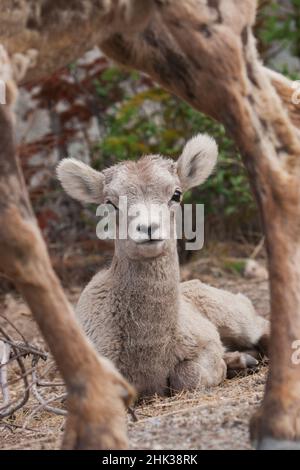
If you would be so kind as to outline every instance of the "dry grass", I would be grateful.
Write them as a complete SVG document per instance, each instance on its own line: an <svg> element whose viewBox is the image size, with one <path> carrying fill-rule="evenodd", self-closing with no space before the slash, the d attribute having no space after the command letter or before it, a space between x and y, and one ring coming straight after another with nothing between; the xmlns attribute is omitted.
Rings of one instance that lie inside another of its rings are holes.
<svg viewBox="0 0 300 470"><path fill-rule="evenodd" d="M255 374L227 380L220 386L209 390L199 390L193 393L182 393L171 398L154 397L149 401L140 403L136 408L137 422L133 422L132 418L128 416L129 437L132 448L157 449L251 449L248 434L248 425L250 417L261 401L266 377L266 366L262 365ZM25 406L14 415L13 419L4 419L0 425L0 449L55 449L59 448L63 430L64 418L38 408L38 401L32 396ZM268 311L268 288L266 282L249 281L233 275L216 276L209 271L203 273L201 264L201 279L216 286L223 287L236 292L243 292L251 298L261 314L266 315ZM22 332L27 340L39 347L46 348L28 309L18 297L8 293L1 301L0 311L6 315ZM42 391L44 398L48 399L58 394L57 388L46 387ZM74 287L67 292L69 299L73 302L77 301L81 288ZM46 374L47 380L61 380L54 366ZM12 395L17 396L21 391L22 384L18 381L12 386ZM43 374L50 363L48 359L46 364L39 364L39 373ZM9 379L13 379L18 373L18 368L12 368ZM60 402L53 402L55 406L63 408L64 404ZM199 272L193 263L193 277Z"/></svg>
<svg viewBox="0 0 300 470"><path fill-rule="evenodd" d="M165 398L155 397L150 401L139 404L135 410L138 420L135 424L128 416L130 441L132 448L141 449L251 449L248 434L248 424L250 416L259 404L262 398L266 374L266 367L262 367L257 373L249 376L225 381L222 385L214 389L198 391L193 393L183 393L171 398ZM63 428L64 418L44 411L38 412L28 422L28 418L37 404L32 400L21 410L17 413L11 428L1 426L0 434L1 438L1 449L59 449ZM27 421L27 429L22 428Z"/></svg>

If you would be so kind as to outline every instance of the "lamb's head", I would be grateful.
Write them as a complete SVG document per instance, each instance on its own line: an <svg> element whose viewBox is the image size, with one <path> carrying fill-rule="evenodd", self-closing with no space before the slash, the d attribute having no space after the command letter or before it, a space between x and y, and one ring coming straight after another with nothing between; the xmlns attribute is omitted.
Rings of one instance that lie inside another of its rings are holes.
<svg viewBox="0 0 300 470"><path fill-rule="evenodd" d="M187 142L177 162L171 159L156 155L145 156L136 162L130 161L122 162L100 172L95 170L81 162L74 159L65 159L60 162L57 169L58 177L67 193L74 198L84 202L109 205L117 216L115 245L117 253L121 256L126 256L132 259L150 259L164 254L176 243L175 226L175 213L180 204L183 192L204 182L214 168L217 158L217 145L211 137L199 134Z"/></svg>

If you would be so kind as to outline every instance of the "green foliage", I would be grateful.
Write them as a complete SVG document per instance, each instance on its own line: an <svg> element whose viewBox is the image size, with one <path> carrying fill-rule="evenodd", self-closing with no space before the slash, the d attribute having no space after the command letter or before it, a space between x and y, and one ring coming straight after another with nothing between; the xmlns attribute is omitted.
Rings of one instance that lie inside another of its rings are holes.
<svg viewBox="0 0 300 470"><path fill-rule="evenodd" d="M291 55L300 59L300 0L281 1L265 0L260 0L259 5L257 25L256 30L256 34L258 38L261 52L267 61L278 54L282 50L286 49ZM285 66L279 71L295 79L299 78L299 74L295 73L291 74L287 66Z"/></svg>
<svg viewBox="0 0 300 470"><path fill-rule="evenodd" d="M246 263L245 260L241 259L224 258L223 263L224 269L234 274L242 275L244 271Z"/></svg>

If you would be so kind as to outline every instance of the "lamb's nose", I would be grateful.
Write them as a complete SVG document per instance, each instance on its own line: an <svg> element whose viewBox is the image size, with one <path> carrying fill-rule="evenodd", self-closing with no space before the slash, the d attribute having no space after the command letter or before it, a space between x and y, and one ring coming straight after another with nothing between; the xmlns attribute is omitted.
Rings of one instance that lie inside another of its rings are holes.
<svg viewBox="0 0 300 470"><path fill-rule="evenodd" d="M137 226L137 230L142 233L148 235L149 239L151 239L154 233L159 227L160 226L156 223L153 223L149 225L139 225Z"/></svg>

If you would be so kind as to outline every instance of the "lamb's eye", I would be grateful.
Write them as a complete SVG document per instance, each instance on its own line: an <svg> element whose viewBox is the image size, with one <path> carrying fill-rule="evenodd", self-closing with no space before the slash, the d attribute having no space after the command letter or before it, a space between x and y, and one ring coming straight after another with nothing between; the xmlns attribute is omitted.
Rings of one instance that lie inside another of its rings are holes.
<svg viewBox="0 0 300 470"><path fill-rule="evenodd" d="M108 205L112 205L110 206L114 207L115 210L118 210L118 207L113 203L111 202L113 201L107 200L106 203Z"/></svg>
<svg viewBox="0 0 300 470"><path fill-rule="evenodd" d="M180 202L182 193L180 192L182 191L176 190L173 195L171 200L176 202Z"/></svg>

